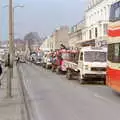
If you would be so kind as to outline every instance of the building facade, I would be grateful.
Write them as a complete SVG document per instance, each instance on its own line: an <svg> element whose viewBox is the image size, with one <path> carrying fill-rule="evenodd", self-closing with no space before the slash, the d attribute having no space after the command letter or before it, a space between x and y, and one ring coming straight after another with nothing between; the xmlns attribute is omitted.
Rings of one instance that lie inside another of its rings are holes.
<svg viewBox="0 0 120 120"><path fill-rule="evenodd" d="M40 45L40 49L45 50L43 51L48 50L49 51L50 50L48 44L49 46L49 41L47 37L43 42L41 46Z"/></svg>
<svg viewBox="0 0 120 120"><path fill-rule="evenodd" d="M79 48L79 42L82 41L83 37L83 34L82 34L84 27L85 23L84 19L83 21L81 21L77 24L71 27L70 31L69 32L69 47L73 49L77 48L78 46Z"/></svg>
<svg viewBox="0 0 120 120"><path fill-rule="evenodd" d="M105 42L108 38L107 37L107 28L109 20L109 16L111 4L119 0L89 0L89 2L87 10L85 12L85 27L83 31L83 36L84 34L83 40L91 40L95 39L96 43L96 44L101 41L101 42Z"/></svg>
<svg viewBox="0 0 120 120"><path fill-rule="evenodd" d="M69 42L69 37L68 33L69 29L67 26L62 26L58 28L52 33L52 35L45 39L45 40L42 44L40 48L43 50L45 50L52 51L50 50L54 51L58 49L60 49L60 45L63 44L67 47L69 47L68 40Z"/></svg>
<svg viewBox="0 0 120 120"><path fill-rule="evenodd" d="M60 45L62 44L66 46L67 47L69 47L69 37L68 33L69 31L69 27L67 26L62 26L58 28L57 28L53 34L54 42L54 49L60 49L61 46Z"/></svg>
<svg viewBox="0 0 120 120"><path fill-rule="evenodd" d="M60 45L63 44L67 47L73 48L85 46L84 45L90 44L98 46L105 46L107 45L107 41L108 37L107 32L109 20L109 16L111 4L120 0L88 0L88 6L85 12L84 20L77 24L73 26L72 26L70 30L69 29L67 26L62 26L58 28L53 32L51 36L44 41L41 47L44 48L51 50L53 50L53 51L60 48Z"/></svg>

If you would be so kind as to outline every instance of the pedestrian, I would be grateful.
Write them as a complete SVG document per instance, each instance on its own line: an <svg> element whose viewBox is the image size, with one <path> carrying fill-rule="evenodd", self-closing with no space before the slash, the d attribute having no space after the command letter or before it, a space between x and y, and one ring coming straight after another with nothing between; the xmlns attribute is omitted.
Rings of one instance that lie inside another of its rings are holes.
<svg viewBox="0 0 120 120"><path fill-rule="evenodd" d="M19 63L20 57L18 56L16 63L16 65Z"/></svg>
<svg viewBox="0 0 120 120"><path fill-rule="evenodd" d="M0 77L3 71L2 69L2 65L0 63ZM1 85L1 78L0 80L0 87Z"/></svg>
<svg viewBox="0 0 120 120"><path fill-rule="evenodd" d="M2 65L0 63L0 76L2 73Z"/></svg>

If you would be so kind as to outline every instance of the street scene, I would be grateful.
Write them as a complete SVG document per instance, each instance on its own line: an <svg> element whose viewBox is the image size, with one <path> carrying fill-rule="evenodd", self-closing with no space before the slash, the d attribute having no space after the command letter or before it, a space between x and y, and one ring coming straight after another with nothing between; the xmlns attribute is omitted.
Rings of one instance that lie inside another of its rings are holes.
<svg viewBox="0 0 120 120"><path fill-rule="evenodd" d="M120 0L91 0L81 1L83 0L66 2L62 0L57 2L52 0L38 1L33 0L29 1L8 0L8 2L2 1L1 5L2 9L1 24L2 28L0 36L1 41L0 42L0 120L120 120L119 110L120 112L120 26ZM39 6L40 3L42 7Z"/></svg>
<svg viewBox="0 0 120 120"><path fill-rule="evenodd" d="M39 67L35 65L22 64L20 67L21 71L22 71L23 77L27 91L31 98L31 103L36 107L34 115L39 117L39 119L52 120L66 120L64 119L71 120L78 120L80 119L85 120L89 120L89 119L93 120L110 119L110 120L117 119L119 120L120 115L119 112L120 108L119 101L119 95L113 93L110 89L105 86L99 85L84 85L80 86L79 81L74 81L76 80L68 81L62 74L61 76L54 74L50 71Z"/></svg>

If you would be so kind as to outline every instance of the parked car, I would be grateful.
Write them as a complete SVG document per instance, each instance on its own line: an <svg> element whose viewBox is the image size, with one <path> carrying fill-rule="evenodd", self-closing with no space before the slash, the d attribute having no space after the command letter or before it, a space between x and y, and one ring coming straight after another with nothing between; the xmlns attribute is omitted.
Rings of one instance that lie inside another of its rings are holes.
<svg viewBox="0 0 120 120"><path fill-rule="evenodd" d="M35 62L36 65L41 65L41 59L37 59Z"/></svg>

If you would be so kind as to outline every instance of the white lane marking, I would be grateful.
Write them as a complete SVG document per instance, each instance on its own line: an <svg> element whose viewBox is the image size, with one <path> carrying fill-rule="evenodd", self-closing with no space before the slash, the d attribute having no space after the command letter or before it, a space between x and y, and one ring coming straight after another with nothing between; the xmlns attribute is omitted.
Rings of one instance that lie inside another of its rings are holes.
<svg viewBox="0 0 120 120"><path fill-rule="evenodd" d="M118 104L120 103L116 103L104 97L99 95L100 94L94 93L94 95L95 97L107 102L109 102L114 104Z"/></svg>
<svg viewBox="0 0 120 120"><path fill-rule="evenodd" d="M104 101L109 102L113 104L115 104L120 105L120 103L117 103L113 101L108 99L108 98L102 96L95 92L94 92L88 88L82 86L82 88L84 88L93 94L93 96Z"/></svg>

